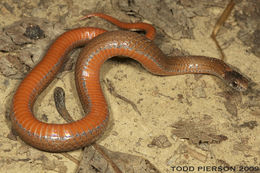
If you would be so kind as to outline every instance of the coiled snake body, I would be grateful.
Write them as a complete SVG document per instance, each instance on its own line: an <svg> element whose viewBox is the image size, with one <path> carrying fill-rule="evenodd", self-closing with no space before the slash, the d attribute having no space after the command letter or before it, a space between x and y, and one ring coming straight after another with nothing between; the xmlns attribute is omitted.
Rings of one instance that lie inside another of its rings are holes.
<svg viewBox="0 0 260 173"><path fill-rule="evenodd" d="M117 31L107 32L104 30L96 28L79 28L67 32L60 36L52 45L43 59L26 77L21 83L16 92L13 98L13 102L11 118L14 129L25 142L39 149L54 152L58 152L74 150L85 146L95 141L104 131L107 125L109 115L108 111L108 107L100 86L99 77L99 72L102 65L107 59L116 56L123 56L132 58L142 64L144 68L154 74L163 75L175 75L191 73L202 73L214 75L222 79L231 86L238 90L246 90L248 83L247 79L232 69L229 65L218 59L201 56L187 56L169 57L164 54L150 39L153 39L154 35L146 35L149 39L144 36L130 31ZM67 124L47 124L36 119L33 114L32 108L37 97L52 80L58 71L63 65L66 54L75 47L84 45L87 43L86 47L82 50L76 64L75 73L77 90L85 112L88 112L83 119ZM143 28L140 23L137 28ZM149 24L145 24L145 29ZM109 19L109 16L103 15ZM118 21L111 21L115 23Z"/></svg>

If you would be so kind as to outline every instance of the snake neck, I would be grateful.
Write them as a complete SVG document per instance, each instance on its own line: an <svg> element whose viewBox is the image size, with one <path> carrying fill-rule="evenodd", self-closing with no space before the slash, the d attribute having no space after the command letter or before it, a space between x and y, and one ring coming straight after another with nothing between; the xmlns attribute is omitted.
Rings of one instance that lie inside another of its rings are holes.
<svg viewBox="0 0 260 173"><path fill-rule="evenodd" d="M169 57L165 58L164 66L165 66L166 71L165 75L171 75L192 74L209 74L214 75L221 78L224 78L227 71L232 71L232 69L226 64L222 61L218 59L209 57L201 56L177 56L175 57Z"/></svg>

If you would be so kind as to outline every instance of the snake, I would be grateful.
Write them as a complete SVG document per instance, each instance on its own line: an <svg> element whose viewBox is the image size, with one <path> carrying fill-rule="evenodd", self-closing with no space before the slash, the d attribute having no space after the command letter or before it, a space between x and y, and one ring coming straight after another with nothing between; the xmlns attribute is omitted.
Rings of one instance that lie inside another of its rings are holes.
<svg viewBox="0 0 260 173"><path fill-rule="evenodd" d="M105 132L109 118L109 109L100 84L100 69L106 60L116 56L125 57L133 59L140 63L146 70L155 75L166 76L186 74L206 74L213 75L221 79L228 85L236 90L241 91L247 90L248 86L248 79L221 60L215 58L203 56L177 56L171 57L164 54L153 41L155 34L155 30L152 25L145 23L124 23L108 15L100 13L94 13L83 17L85 18L97 16L105 19L124 29L143 29L146 33L145 35L127 30L108 31L98 28L85 27L73 29L66 32L59 36L52 44L43 58L27 75L21 82L16 91L12 100L11 116L12 127L24 142L37 149L49 152L63 152L75 150L89 145L96 141ZM64 65L68 53L73 49L81 46L85 46L80 53L75 66L75 79L76 87L85 115L84 117L76 121L65 124L46 123L39 120L34 116L33 110L34 104L40 94L50 83Z"/></svg>

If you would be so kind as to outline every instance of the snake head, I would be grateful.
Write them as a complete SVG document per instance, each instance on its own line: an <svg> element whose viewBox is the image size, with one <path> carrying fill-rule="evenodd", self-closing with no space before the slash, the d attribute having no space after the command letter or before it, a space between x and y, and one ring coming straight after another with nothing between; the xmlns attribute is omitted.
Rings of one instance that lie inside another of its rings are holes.
<svg viewBox="0 0 260 173"><path fill-rule="evenodd" d="M228 85L235 89L235 90L240 91L244 91L248 89L249 81L248 79L243 76L239 73L235 71L229 71L225 73L224 78Z"/></svg>

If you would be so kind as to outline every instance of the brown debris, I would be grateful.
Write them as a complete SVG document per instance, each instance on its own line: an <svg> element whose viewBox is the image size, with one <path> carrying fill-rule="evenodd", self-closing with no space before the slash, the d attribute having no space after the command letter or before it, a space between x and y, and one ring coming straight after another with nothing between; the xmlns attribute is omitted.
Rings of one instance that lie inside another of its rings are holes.
<svg viewBox="0 0 260 173"><path fill-rule="evenodd" d="M44 32L39 26L39 25L28 24L30 25L26 27L26 30L24 34L23 35L33 40L37 40L45 37Z"/></svg>
<svg viewBox="0 0 260 173"><path fill-rule="evenodd" d="M202 144L218 144L228 139L225 135L218 135L216 130L211 126L211 119L205 118L204 116L204 119L196 120L197 121L191 120L181 120L173 124L172 126L174 129L172 130L172 134L177 137L183 139L187 139L189 143L198 146Z"/></svg>
<svg viewBox="0 0 260 173"><path fill-rule="evenodd" d="M232 90L233 91L226 91L218 93L216 94L218 95L225 98L226 99L224 103L225 107L227 111L228 112L233 116L237 116L238 108L238 106L242 104L242 97L240 93Z"/></svg>
<svg viewBox="0 0 260 173"><path fill-rule="evenodd" d="M160 148L168 148L172 146L172 145L168 139L167 136L163 135L161 135L159 136L154 138L150 144L148 144L148 147L158 146L156 147Z"/></svg>
<svg viewBox="0 0 260 173"><path fill-rule="evenodd" d="M46 20L38 18L30 18L25 18L3 28L3 31L0 31L0 40L3 44L0 45L0 73L7 77L15 79L19 79L24 78L25 74L29 72L42 57L44 54L43 52L47 50L52 40L48 35L53 35L51 36L58 37L57 32L61 32L61 29L53 28L52 23L48 23Z"/></svg>
<svg viewBox="0 0 260 173"><path fill-rule="evenodd" d="M144 173L159 173L159 170L152 165L149 161L141 157L136 156L119 152L113 152L108 150L103 147L100 146L107 154L118 166L121 171L125 173L143 172ZM84 150L84 155L82 159L78 169L76 172L79 173L87 173L102 172L106 173L110 172L113 173L115 172L112 168L110 164L108 164L106 160L101 156L99 152L97 152L94 148L90 146L91 147L86 147Z"/></svg>
<svg viewBox="0 0 260 173"><path fill-rule="evenodd" d="M237 35L238 39L240 39L245 45L249 47L251 52L255 54L258 57L260 57L260 48L259 50L260 44L259 40L260 32L259 25L260 11L259 9L260 5L260 1L258 0L251 0L249 1L243 1L239 4L237 5L240 6L236 9L234 9L234 17L240 29Z"/></svg>
<svg viewBox="0 0 260 173"><path fill-rule="evenodd" d="M157 26L163 29L163 32L168 36L175 39L186 38L194 38L193 31L194 25L191 18L195 16L194 12L182 9L180 5L175 1L155 1L137 0L139 1L114 0L113 4L124 11L130 14L138 17L141 16L147 20L153 23L153 25ZM140 10L144 8L150 10Z"/></svg>
<svg viewBox="0 0 260 173"><path fill-rule="evenodd" d="M248 128L252 130L253 129L258 126L258 125L257 121L251 121L247 122L242 123L244 124L239 125L239 127L244 128Z"/></svg>
<svg viewBox="0 0 260 173"><path fill-rule="evenodd" d="M206 155L199 152L187 146L185 147L184 148L185 152L191 156L191 157L204 163L206 162L207 158L207 156Z"/></svg>

